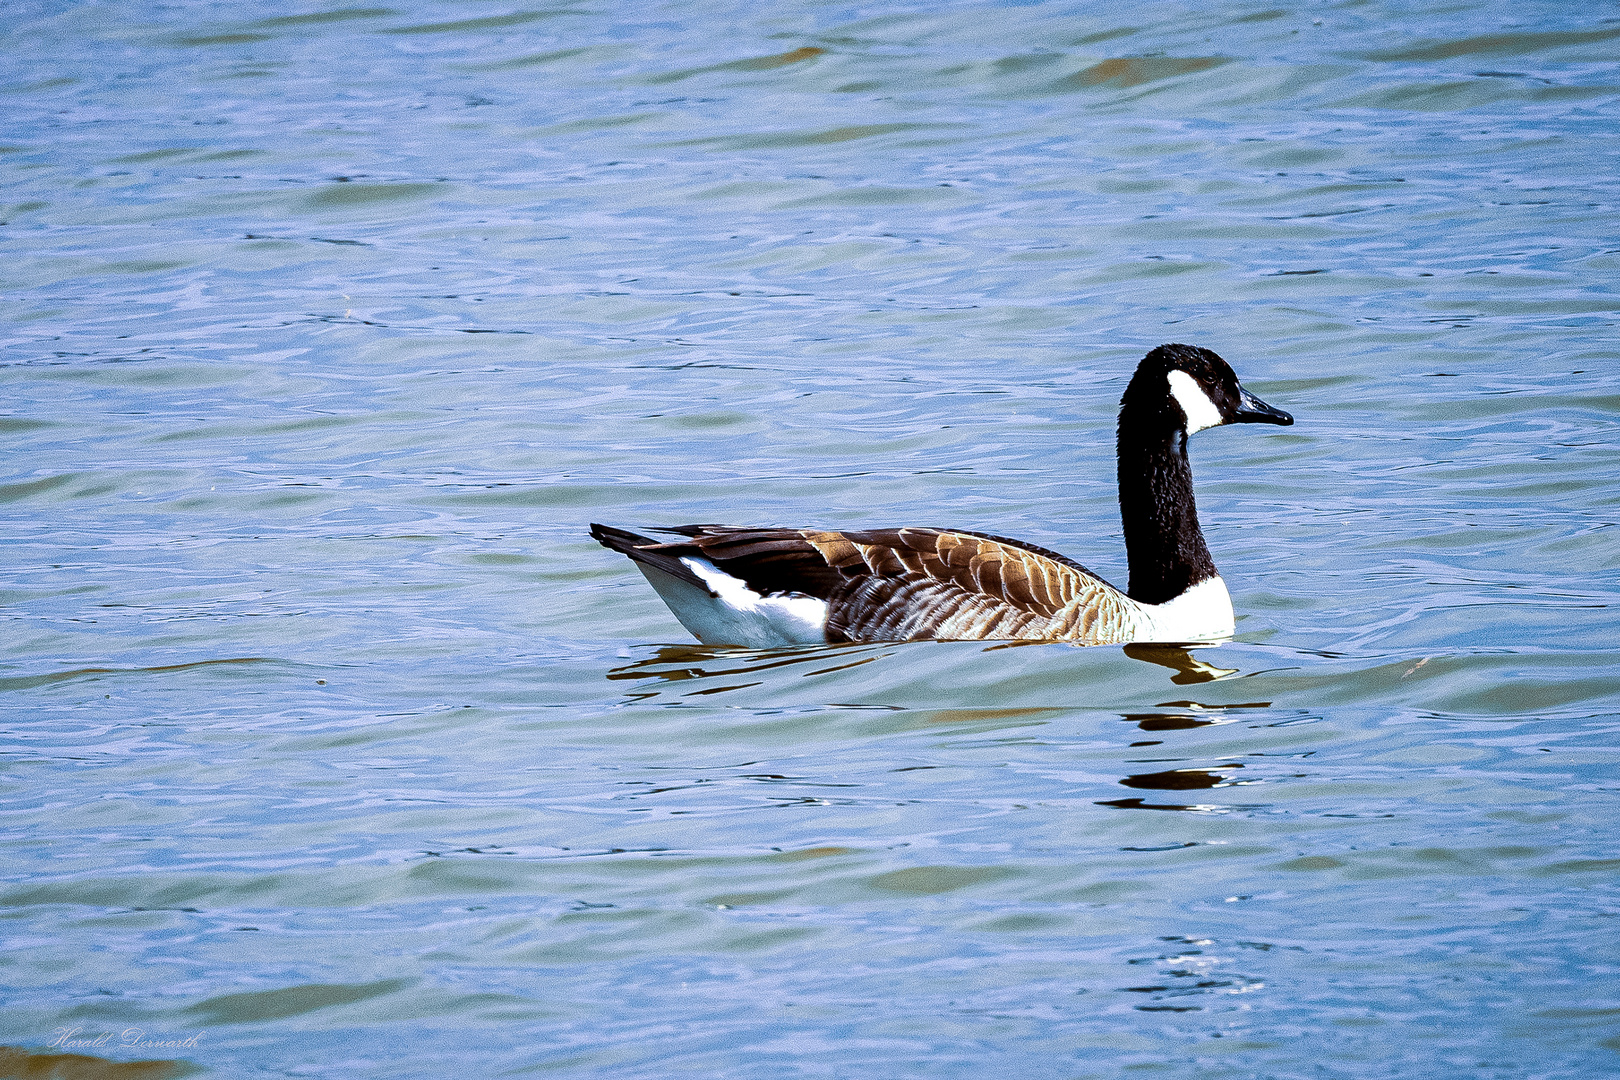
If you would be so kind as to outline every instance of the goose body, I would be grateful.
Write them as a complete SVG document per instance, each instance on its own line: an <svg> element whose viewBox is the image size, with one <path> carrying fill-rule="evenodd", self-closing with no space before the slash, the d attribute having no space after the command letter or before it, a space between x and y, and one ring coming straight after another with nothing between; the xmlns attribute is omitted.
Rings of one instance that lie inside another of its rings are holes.
<svg viewBox="0 0 1620 1080"><path fill-rule="evenodd" d="M1166 344L1145 356L1122 397L1118 433L1119 495L1129 565L1130 587L1123 592L1080 565L1052 551L985 533L933 528L841 530L690 525L656 530L676 537L666 542L596 523L590 532L601 544L629 556L685 627L702 642L763 648L797 644L921 640L1045 640L1087 644L1212 641L1232 636L1235 622L1229 594L1209 555L1197 519L1185 439L1199 430L1231 423L1293 423L1291 416L1264 403L1242 388L1229 365L1211 350Z"/></svg>

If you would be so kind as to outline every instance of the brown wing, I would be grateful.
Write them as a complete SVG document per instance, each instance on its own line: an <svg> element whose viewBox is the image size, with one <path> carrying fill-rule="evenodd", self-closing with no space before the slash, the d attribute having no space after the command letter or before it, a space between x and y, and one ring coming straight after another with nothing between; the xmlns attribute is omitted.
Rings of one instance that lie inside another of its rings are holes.
<svg viewBox="0 0 1620 1080"><path fill-rule="evenodd" d="M684 526L673 530L687 539L640 549L673 555L700 554L763 594L790 592L815 596L829 601L827 632L829 641L962 640L1064 640L1090 644L1130 640L1137 618L1134 604L1095 574L1055 553L1006 539L969 532L921 528L851 531Z"/></svg>
<svg viewBox="0 0 1620 1080"><path fill-rule="evenodd" d="M962 531L906 528L855 532L803 531L831 565L843 572L857 571L829 611L827 636L855 641L934 639L947 640L1066 640L1089 644L1129 640L1136 620L1135 606L1117 590L1081 566L1051 552L996 537Z"/></svg>

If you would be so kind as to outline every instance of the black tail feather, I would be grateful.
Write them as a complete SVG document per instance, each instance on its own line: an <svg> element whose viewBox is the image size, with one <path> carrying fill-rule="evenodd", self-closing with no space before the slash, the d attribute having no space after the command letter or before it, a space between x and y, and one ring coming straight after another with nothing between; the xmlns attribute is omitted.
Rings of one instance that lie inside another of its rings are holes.
<svg viewBox="0 0 1620 1080"><path fill-rule="evenodd" d="M656 544L660 541L621 529L593 522L589 527L591 536L605 547L628 554L633 547Z"/></svg>
<svg viewBox="0 0 1620 1080"><path fill-rule="evenodd" d="M678 556L656 549L666 546L660 541L625 530L592 522L590 526L590 535L604 546L627 556L634 561L645 564L696 586L713 595L713 590L685 565Z"/></svg>
<svg viewBox="0 0 1620 1080"><path fill-rule="evenodd" d="M592 534L599 542L636 560L714 592L681 561L682 557L698 557L746 583L749 588L763 596L802 595L826 599L845 583L845 576L829 566L820 551L805 538L801 530L713 525L683 525L657 528L651 531L689 538L664 543L608 526L591 525Z"/></svg>

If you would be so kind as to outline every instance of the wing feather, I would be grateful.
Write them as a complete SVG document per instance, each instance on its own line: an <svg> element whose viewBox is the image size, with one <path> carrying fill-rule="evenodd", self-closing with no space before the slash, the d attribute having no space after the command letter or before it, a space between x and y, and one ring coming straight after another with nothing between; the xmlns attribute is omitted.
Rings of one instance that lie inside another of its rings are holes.
<svg viewBox="0 0 1620 1080"><path fill-rule="evenodd" d="M847 586L830 599L829 632L848 640L941 639L1055 639L1094 643L1129 640L1139 621L1135 605L1119 591L1083 567L1052 552L1000 538L963 531L907 528L891 530L805 532L827 561L850 577ZM853 566L857 556L864 566Z"/></svg>
<svg viewBox="0 0 1620 1080"><path fill-rule="evenodd" d="M707 559L763 595L800 594L828 601L827 637L830 641L959 640L1064 640L1088 645L1131 640L1142 619L1135 603L1079 564L1048 550L985 534L928 528L849 530L748 528L708 525L674 527L679 540L638 545L636 555L675 561L690 554Z"/></svg>

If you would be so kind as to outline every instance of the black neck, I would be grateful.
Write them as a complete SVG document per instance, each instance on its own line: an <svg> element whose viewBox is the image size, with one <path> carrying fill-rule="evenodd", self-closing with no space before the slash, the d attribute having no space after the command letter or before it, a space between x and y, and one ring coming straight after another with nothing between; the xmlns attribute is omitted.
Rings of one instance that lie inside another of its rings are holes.
<svg viewBox="0 0 1620 1080"><path fill-rule="evenodd" d="M1122 410L1118 441L1119 498L1129 567L1129 597L1143 604L1162 604L1217 573L1199 526L1184 432L1162 422L1163 414L1137 427L1130 421L1150 418L1128 416L1129 410Z"/></svg>

